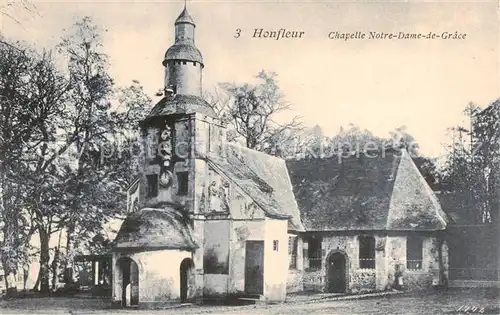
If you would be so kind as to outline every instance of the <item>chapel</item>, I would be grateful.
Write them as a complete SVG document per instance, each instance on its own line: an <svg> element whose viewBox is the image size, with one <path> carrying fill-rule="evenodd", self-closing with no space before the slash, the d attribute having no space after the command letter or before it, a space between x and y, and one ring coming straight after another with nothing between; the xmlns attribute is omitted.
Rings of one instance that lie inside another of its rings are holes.
<svg viewBox="0 0 500 315"><path fill-rule="evenodd" d="M119 306L146 307L172 303L199 302L209 299L245 298L273 303L285 301L287 292L308 291L350 293L385 290L391 288L408 289L444 284L447 276L447 247L442 235L448 220L434 194L405 150L392 150L344 157L341 162L337 157L302 160L286 160L226 142L226 126L202 96L202 75L206 64L195 42L195 23L185 7L174 23L174 43L166 52L162 63L164 68L164 95L140 124L143 153L140 162L140 175L130 188L128 196L129 212L113 242L112 263L112 302Z"/></svg>
<svg viewBox="0 0 500 315"><path fill-rule="evenodd" d="M304 231L284 160L225 142L225 126L202 96L202 75L205 64L201 53L195 44L195 24L185 7L175 22L175 41L165 54L163 64L165 73L164 96L141 123L141 129L144 152L140 165L140 175L129 196L137 196L132 201L131 211L122 224L114 242L112 261L113 267L113 301L124 306L144 306L175 302L197 301L210 298L223 298L233 295L244 295L269 302L285 301L288 270L288 233Z"/></svg>

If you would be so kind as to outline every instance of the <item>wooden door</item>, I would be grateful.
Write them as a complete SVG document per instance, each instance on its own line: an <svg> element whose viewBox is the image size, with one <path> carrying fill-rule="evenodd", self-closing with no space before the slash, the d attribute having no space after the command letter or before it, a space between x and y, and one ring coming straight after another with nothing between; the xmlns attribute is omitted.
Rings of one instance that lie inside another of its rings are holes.
<svg viewBox="0 0 500 315"><path fill-rule="evenodd" d="M130 305L138 305L139 303L139 272L138 267L136 262L132 260L130 260L130 282L131 288Z"/></svg>
<svg viewBox="0 0 500 315"><path fill-rule="evenodd" d="M122 304L122 307L126 307L128 303L127 304L127 300L130 298L127 294L127 288L130 283L130 260L125 258L122 258L119 262L119 266L121 271L122 277L122 282L121 284L122 288L121 293L122 291L122 296L121 300Z"/></svg>
<svg viewBox="0 0 500 315"><path fill-rule="evenodd" d="M246 241L245 260L245 292L252 294L263 294L264 280L264 241Z"/></svg>
<svg viewBox="0 0 500 315"><path fill-rule="evenodd" d="M330 256L328 262L328 291L334 293L344 293L346 290L346 260L344 255L340 253L335 253Z"/></svg>

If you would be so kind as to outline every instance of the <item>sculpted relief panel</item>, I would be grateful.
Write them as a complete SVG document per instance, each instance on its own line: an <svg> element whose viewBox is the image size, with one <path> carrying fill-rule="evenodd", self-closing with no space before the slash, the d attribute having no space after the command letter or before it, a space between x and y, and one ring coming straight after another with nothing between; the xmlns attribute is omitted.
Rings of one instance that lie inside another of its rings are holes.
<svg viewBox="0 0 500 315"><path fill-rule="evenodd" d="M191 125L189 120L185 120L183 121L176 122L175 127L175 146L174 144L175 154L177 159L182 160L186 159L190 157L191 139Z"/></svg>
<svg viewBox="0 0 500 315"><path fill-rule="evenodd" d="M229 183L223 179L219 176L218 176L214 178L213 177L208 189L209 201L209 212L229 212Z"/></svg>

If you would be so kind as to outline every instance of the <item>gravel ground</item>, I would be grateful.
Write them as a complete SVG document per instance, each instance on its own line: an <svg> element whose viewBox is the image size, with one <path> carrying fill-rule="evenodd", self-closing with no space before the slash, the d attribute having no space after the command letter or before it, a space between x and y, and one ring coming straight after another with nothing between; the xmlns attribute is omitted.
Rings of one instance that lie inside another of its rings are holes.
<svg viewBox="0 0 500 315"><path fill-rule="evenodd" d="M199 314L254 314L258 315L305 314L317 315L322 314L336 315L378 314L464 314L465 306L475 306L479 308L474 313L480 313L480 309L484 307L484 314L500 314L499 289L451 289L447 291L393 295L382 297L372 297L355 300L332 300L332 298L324 297L320 300L308 300L304 299L280 305L221 306L199 306L195 305L178 308L158 310L123 310L109 309L109 301L105 300L60 297L42 298L30 298L5 301L0 301L0 314L171 314L176 315Z"/></svg>

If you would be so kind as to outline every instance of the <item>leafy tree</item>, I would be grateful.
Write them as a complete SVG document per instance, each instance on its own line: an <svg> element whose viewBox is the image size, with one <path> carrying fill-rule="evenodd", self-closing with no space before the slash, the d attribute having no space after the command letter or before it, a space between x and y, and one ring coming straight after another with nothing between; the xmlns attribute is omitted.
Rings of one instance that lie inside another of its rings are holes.
<svg viewBox="0 0 500 315"><path fill-rule="evenodd" d="M462 214L470 224L498 223L498 178L500 134L499 118L500 104L498 99L483 110L472 103L468 104L464 111L469 120L469 126L458 126L451 129L453 137L452 143L448 148L447 160L440 172L443 189L444 189L460 198L460 202L463 206Z"/></svg>
<svg viewBox="0 0 500 315"><path fill-rule="evenodd" d="M61 112L67 87L65 80L56 69L52 56L48 51L38 55L33 50L16 43L0 43L1 52L0 57L0 123L1 129L0 142L1 206L1 211L3 226L2 266L6 275L7 288L11 291L16 289L15 284L9 281L18 269L19 265L27 260L27 251L31 235L38 229L37 212L33 212L33 206L37 201L35 196L31 194L34 186L45 185L42 178L36 179L34 175L38 169L45 167L41 160L38 164L31 163L37 154L46 153L50 150L48 142L54 137L57 121L55 117ZM51 120L51 125L44 124ZM55 154L51 157L47 156L51 160Z"/></svg>
<svg viewBox="0 0 500 315"><path fill-rule="evenodd" d="M245 145L250 148L262 151L272 151L289 131L299 129L301 126L300 118L295 117L290 121L283 123L279 123L276 119L279 114L290 109L291 105L284 100L284 96L278 85L276 74L262 71L255 77L260 81L255 85L249 84L221 83L220 88L230 97L225 101L212 102L217 112L227 121L232 125L236 134L242 138Z"/></svg>
<svg viewBox="0 0 500 315"><path fill-rule="evenodd" d="M402 148L406 149L409 154L413 157L417 157L419 154L419 148L418 144L415 139L412 135L408 133L406 126L401 126L390 132L390 139L388 139L392 146L398 148Z"/></svg>
<svg viewBox="0 0 500 315"><path fill-rule="evenodd" d="M131 157L120 151L124 147L117 147L120 141L131 141L131 131L135 128L144 110L144 105L149 105L150 100L144 93L140 85L136 80L129 88L120 88L116 96L113 81L108 72L109 64L106 55L101 51L102 45L100 34L101 30L87 17L80 22L76 23L73 28L64 38L59 48L67 57L72 89L71 99L72 109L70 122L79 126L74 145L77 155L74 167L68 176L71 182L70 186L71 203L66 218L68 232L66 260L68 274L67 281L72 279L70 272L73 268L73 256L80 240L84 240L86 235L92 235L99 232L104 222L124 209L125 191ZM117 95L119 104L113 106L112 101ZM106 154L111 148L113 155Z"/></svg>

